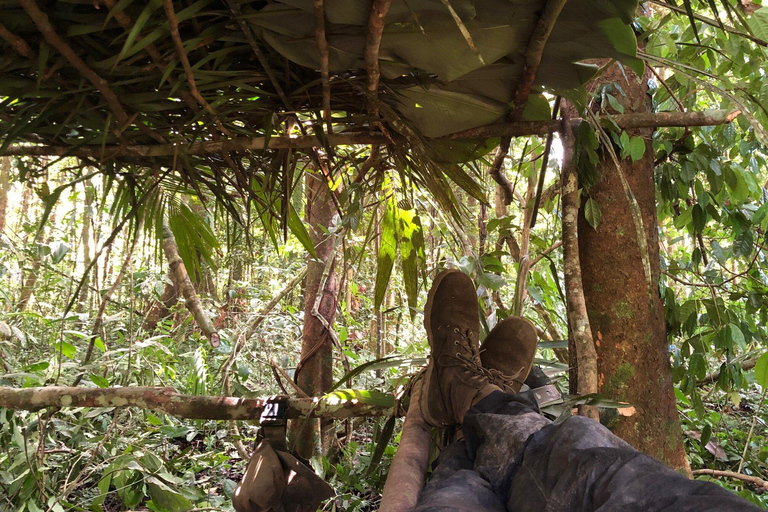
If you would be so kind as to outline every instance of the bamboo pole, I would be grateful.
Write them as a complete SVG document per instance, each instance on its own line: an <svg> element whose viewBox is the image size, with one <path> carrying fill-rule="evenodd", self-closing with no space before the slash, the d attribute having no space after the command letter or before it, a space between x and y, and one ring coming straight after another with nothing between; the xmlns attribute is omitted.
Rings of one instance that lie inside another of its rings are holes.
<svg viewBox="0 0 768 512"><path fill-rule="evenodd" d="M258 420L267 399L224 396L194 396L179 394L175 389L166 387L120 387L104 388L47 386L26 388L0 387L0 408L15 410L37 411L47 408L69 408L82 407L121 408L132 407L159 411L179 418L219 420ZM364 416L392 416L392 407L361 402L363 398L357 391L339 391L327 396L305 399L289 398L286 417L292 419L304 417L323 418L344 418Z"/></svg>
<svg viewBox="0 0 768 512"><path fill-rule="evenodd" d="M69 156L105 159L120 157L170 157L181 154L192 155L218 154L224 151L248 151L270 149L305 149L322 146L316 136L274 136L269 138L261 137L242 137L203 142L144 145L93 145L72 146L15 144L7 148L3 154L14 156ZM622 129L674 127L714 126L732 122L741 111L710 110L703 112L658 112L615 115L603 118L603 124L612 123ZM538 135L543 136L561 129L561 120L525 121L485 125L426 141L478 139L510 136L514 137ZM359 131L327 134L327 144L331 146L366 144L408 143L404 137L393 134L384 134L380 132ZM584 120L576 118L570 121L574 129Z"/></svg>

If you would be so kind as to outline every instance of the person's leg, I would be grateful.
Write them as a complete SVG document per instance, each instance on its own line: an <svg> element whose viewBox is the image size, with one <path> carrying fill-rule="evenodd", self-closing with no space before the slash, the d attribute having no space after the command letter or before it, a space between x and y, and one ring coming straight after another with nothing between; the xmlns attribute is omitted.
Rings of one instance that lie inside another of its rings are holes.
<svg viewBox="0 0 768 512"><path fill-rule="evenodd" d="M474 470L486 479L510 512L615 512L621 511L688 512L713 510L746 512L760 510L748 502L712 483L690 480L648 456L639 453L599 423L584 417L572 417L557 425L539 416L536 405L521 396L496 392L477 403L465 416L463 429L467 441L469 457L475 460Z"/></svg>
<svg viewBox="0 0 768 512"><path fill-rule="evenodd" d="M436 468L420 496L416 512L432 512L445 511L468 512L505 512L505 505L492 489L490 483L473 470L475 462L469 457L464 441L458 441L445 448L438 458Z"/></svg>

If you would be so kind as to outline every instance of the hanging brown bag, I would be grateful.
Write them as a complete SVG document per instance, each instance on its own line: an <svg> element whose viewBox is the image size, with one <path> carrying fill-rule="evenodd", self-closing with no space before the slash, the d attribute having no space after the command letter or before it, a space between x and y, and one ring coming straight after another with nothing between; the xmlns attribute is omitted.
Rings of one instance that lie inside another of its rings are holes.
<svg viewBox="0 0 768 512"><path fill-rule="evenodd" d="M323 501L335 496L333 489L326 483L305 463L288 452L286 442L286 426L285 413L288 397L270 397L265 406L260 419L262 438L250 459L246 472L233 494L232 501L236 512L315 512Z"/></svg>

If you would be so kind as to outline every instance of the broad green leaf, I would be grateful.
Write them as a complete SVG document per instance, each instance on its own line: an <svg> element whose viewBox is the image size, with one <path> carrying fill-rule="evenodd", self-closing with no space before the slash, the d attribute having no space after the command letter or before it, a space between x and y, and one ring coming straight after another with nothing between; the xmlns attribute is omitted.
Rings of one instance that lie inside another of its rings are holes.
<svg viewBox="0 0 768 512"><path fill-rule="evenodd" d="M697 381L702 381L706 377L707 371L707 364L703 354L699 353L695 353L691 355L689 363L689 375Z"/></svg>
<svg viewBox="0 0 768 512"><path fill-rule="evenodd" d="M756 10L749 19L749 25L755 36L763 40L768 40L768 6Z"/></svg>
<svg viewBox="0 0 768 512"><path fill-rule="evenodd" d="M376 446L370 460L369 466L367 472L369 474L377 467L392 437L397 418L395 416L391 416L387 421L381 431L376 442Z"/></svg>
<svg viewBox="0 0 768 512"><path fill-rule="evenodd" d="M624 108L614 95L610 94L606 94L606 98L607 98L611 108L617 112L623 114L625 110ZM626 133L622 133L622 146L626 145L623 139Z"/></svg>
<svg viewBox="0 0 768 512"><path fill-rule="evenodd" d="M602 218L602 214L598 204L593 198L589 198L585 204L584 211L585 217L588 223L596 230L601 222Z"/></svg>
<svg viewBox="0 0 768 512"><path fill-rule="evenodd" d="M374 300L375 309L379 309L383 301L389 282L396 255L397 243L396 227L398 207L394 198L392 198L388 201L386 209L381 222L381 236L377 261L377 271L375 283Z"/></svg>
<svg viewBox="0 0 768 512"><path fill-rule="evenodd" d="M418 304L418 272L419 260L416 236L415 232L421 229L421 226L415 223L415 210L410 210L398 209L397 229L398 240L400 251L404 286L412 319L415 315L414 309Z"/></svg>
<svg viewBox="0 0 768 512"><path fill-rule="evenodd" d="M641 137L635 136L630 139L629 144L627 150L629 155L633 162L639 161L644 155L646 147L645 140Z"/></svg>
<svg viewBox="0 0 768 512"><path fill-rule="evenodd" d="M699 204L693 205L692 212L693 228L695 233L701 233L706 225L707 219L707 213Z"/></svg>
<svg viewBox="0 0 768 512"><path fill-rule="evenodd" d="M483 272L478 269L477 280L478 284L490 290L495 291L500 289L506 284L506 280L504 277L491 273Z"/></svg>
<svg viewBox="0 0 768 512"><path fill-rule="evenodd" d="M310 235L301 219L292 204L289 209L289 213L287 223L288 228L291 232L299 241L302 245L309 253L313 258L317 258L315 248Z"/></svg>
<svg viewBox="0 0 768 512"><path fill-rule="evenodd" d="M395 367L401 367L405 368L422 366L427 363L425 358L405 358L401 356L394 355L388 356L364 363L358 366L345 375L332 386L329 391L333 391L339 388L344 384L351 385L351 379L361 374L366 371L371 371Z"/></svg>
<svg viewBox="0 0 768 512"><path fill-rule="evenodd" d="M535 120L549 120L552 115L550 104L546 97L542 94L536 95L531 94L529 97L524 109L522 116L524 120L534 121Z"/></svg>
<svg viewBox="0 0 768 512"><path fill-rule="evenodd" d="M754 369L756 382L763 388L768 388L768 351L759 357L756 364Z"/></svg>
<svg viewBox="0 0 768 512"><path fill-rule="evenodd" d="M61 354L70 359L73 359L77 349L75 346L65 341L62 341L56 344L56 349L61 352Z"/></svg>
<svg viewBox="0 0 768 512"><path fill-rule="evenodd" d="M69 252L71 247L65 242L61 241L54 241L49 244L52 263L56 264L60 263Z"/></svg>
<svg viewBox="0 0 768 512"><path fill-rule="evenodd" d="M160 480L154 477L147 478L147 488L151 497L153 504L161 510L169 512L186 512L194 507L191 501L179 493L173 490L167 485Z"/></svg>
<svg viewBox="0 0 768 512"><path fill-rule="evenodd" d="M732 249L733 249L734 255L740 255L748 258L752 253L754 241L751 229L747 229L738 234L734 241Z"/></svg>

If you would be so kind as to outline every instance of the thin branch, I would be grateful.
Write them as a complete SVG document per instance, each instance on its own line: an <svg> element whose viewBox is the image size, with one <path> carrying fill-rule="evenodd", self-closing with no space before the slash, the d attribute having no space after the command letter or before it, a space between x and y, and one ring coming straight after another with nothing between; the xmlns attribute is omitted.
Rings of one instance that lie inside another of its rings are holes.
<svg viewBox="0 0 768 512"><path fill-rule="evenodd" d="M562 240L559 240L554 243L548 248L543 251L539 254L531 261L530 266L531 267L535 266L539 261L548 255L555 250L562 246Z"/></svg>
<svg viewBox="0 0 768 512"><path fill-rule="evenodd" d="M557 20L567 0L549 0L546 4L527 46L525 57L526 61L525 67L516 91L514 99L514 106L511 117L513 121L522 119L522 114L535 80L545 47Z"/></svg>
<svg viewBox="0 0 768 512"><path fill-rule="evenodd" d="M391 0L373 0L373 3L369 19L365 53L365 61L367 72L367 88L366 93L368 113L372 116L378 117L378 91L380 76L379 61L378 57L384 28L384 20L389 10L391 4Z"/></svg>
<svg viewBox="0 0 768 512"><path fill-rule="evenodd" d="M213 396L192 396L180 394L173 388L164 387L126 387L104 388L51 386L23 388L0 387L0 407L15 410L37 411L48 408L103 407L113 407L118 408L133 407L158 411L180 418L222 420L253 420L259 418L267 399ZM292 419L305 417L324 418L345 418L361 416L391 416L394 412L392 407L363 403L355 393L342 391L321 398L301 399L289 398L286 417Z"/></svg>
<svg viewBox="0 0 768 512"><path fill-rule="evenodd" d="M96 338L101 332L104 320L104 316L107 305L114 293L120 285L132 263L135 250L137 246L144 223L144 217L142 216L138 219L138 224L134 232L134 239L129 247L119 271L112 284L102 297L97 314L94 321L86 353L80 365L81 367L85 367L90 361L95 345ZM72 385L77 386L83 378L84 373L80 373Z"/></svg>
<svg viewBox="0 0 768 512"><path fill-rule="evenodd" d="M261 137L239 137L225 140L198 142L187 144L119 145L46 146L42 145L11 145L3 155L28 156L72 156L102 159L121 157L172 157L180 154L191 155L217 154L223 151L249 151L269 149L304 149L317 147L319 143L316 136L274 136L269 138ZM703 112L666 112L615 115L610 118L622 129L658 127L711 126L731 123L741 112L720 110ZM546 135L561 128L560 120L526 121L485 125L434 139L432 140L456 140L501 137L508 136L513 137L539 135ZM372 132L346 132L327 135L327 143L331 146L369 144L407 143L407 139L402 136ZM576 128L584 120L572 119L572 127Z"/></svg>
<svg viewBox="0 0 768 512"><path fill-rule="evenodd" d="M675 94L671 88L663 78L659 74L654 67L649 65L648 67L649 69L664 87L667 91L670 96L673 100L678 106L681 112L683 112L686 110L683 104Z"/></svg>
<svg viewBox="0 0 768 512"><path fill-rule="evenodd" d="M563 183L562 208L562 227L564 274L569 331L575 345L578 374L577 390L580 395L596 393L598 389L597 355L586 306L583 288L578 242L579 190L578 173L574 159L575 136L564 115L563 129L561 133L564 150L562 167ZM579 413L597 420L599 416L596 406L579 406Z"/></svg>
<svg viewBox="0 0 768 512"><path fill-rule="evenodd" d="M326 39L324 1L322 0L313 0L315 19L315 38L319 54L323 100L323 118L326 123L326 129L328 134L332 134L331 113L331 106L330 102L331 98L330 83L329 47Z"/></svg>
<svg viewBox="0 0 768 512"><path fill-rule="evenodd" d="M310 396L295 383L293 379L288 374L273 358L270 362L270 365L275 372L280 376L287 381L297 394L301 398L310 398Z"/></svg>
<svg viewBox="0 0 768 512"><path fill-rule="evenodd" d="M132 120L123 108L118 98L107 82L94 71L79 57L68 43L61 38L50 23L47 14L40 10L35 0L19 0L21 5L48 42L98 90L105 99L110 109L121 126L122 131ZM141 123L136 124L159 142L165 142L163 138Z"/></svg>
<svg viewBox="0 0 768 512"><path fill-rule="evenodd" d="M532 230L535 226L542 195L551 149L553 141L554 133L550 133L547 138L539 173L539 178L533 210L530 222L530 227ZM558 96L555 101L552 116L553 120L557 118L562 97Z"/></svg>
<svg viewBox="0 0 768 512"><path fill-rule="evenodd" d="M461 19L460 17L451 4L449 0L440 0L449 12L471 50L476 54L480 63L484 66L486 65L479 51L474 42L468 29Z"/></svg>
<svg viewBox="0 0 768 512"><path fill-rule="evenodd" d="M658 284L654 281L646 231L642 214L639 204L630 186L618 157L611 141L605 130L599 125L596 117L592 111L587 108L587 113L593 121L600 138L603 140L603 145L606 149L620 179L629 207L636 233L636 237L645 275L648 295L652 298L658 293Z"/></svg>
<svg viewBox="0 0 768 512"><path fill-rule="evenodd" d="M489 174L494 181L501 187L504 197L504 204L507 205L511 204L514 194L513 188L507 177L502 171L503 164L505 159L508 154L511 142L511 136L503 136L498 147L492 164L489 170Z"/></svg>
<svg viewBox="0 0 768 512"><path fill-rule="evenodd" d="M729 33L748 39L761 46L768 47L768 42L755 36L724 24L716 20L694 13L693 18L704 23L722 30ZM682 7L659 0L649 0L652 4L672 11L683 15L688 16L688 12Z"/></svg>
<svg viewBox="0 0 768 512"><path fill-rule="evenodd" d="M228 0L228 4L232 13L236 19L241 29L258 60L283 103L288 110L293 110L291 103L261 49L256 41L250 28L244 19L240 15L240 4L235 0Z"/></svg>
<svg viewBox="0 0 768 512"><path fill-rule="evenodd" d="M693 475L705 475L709 476L731 478L750 483L761 489L765 492L768 492L768 482L758 477L743 474L730 471L707 469L693 470Z"/></svg>
<svg viewBox="0 0 768 512"><path fill-rule="evenodd" d="M115 0L101 0L113 14L113 16L118 23L126 32L130 32L134 26L130 17L122 10L114 11L116 4ZM152 42L146 45L145 49L158 67L165 66L167 63L157 48ZM178 93L181 98L190 108L195 114L199 111L199 107L190 93L182 89L178 89ZM176 78L169 74L168 80L173 86L177 83ZM140 43L144 38L139 34L136 38L136 43Z"/></svg>
<svg viewBox="0 0 768 512"><path fill-rule="evenodd" d="M217 126L221 132L229 136L230 132L221 124L218 115L208 102L201 95L197 87L192 68L179 32L179 20L174 10L173 4L173 0L163 0L163 5L169 24L170 31L174 44L177 56L182 64L190 91L192 95L198 102L212 117Z"/></svg>
<svg viewBox="0 0 768 512"><path fill-rule="evenodd" d="M13 47L21 55L30 59L36 59L36 54L28 44L20 37L10 31L0 22L0 37Z"/></svg>

